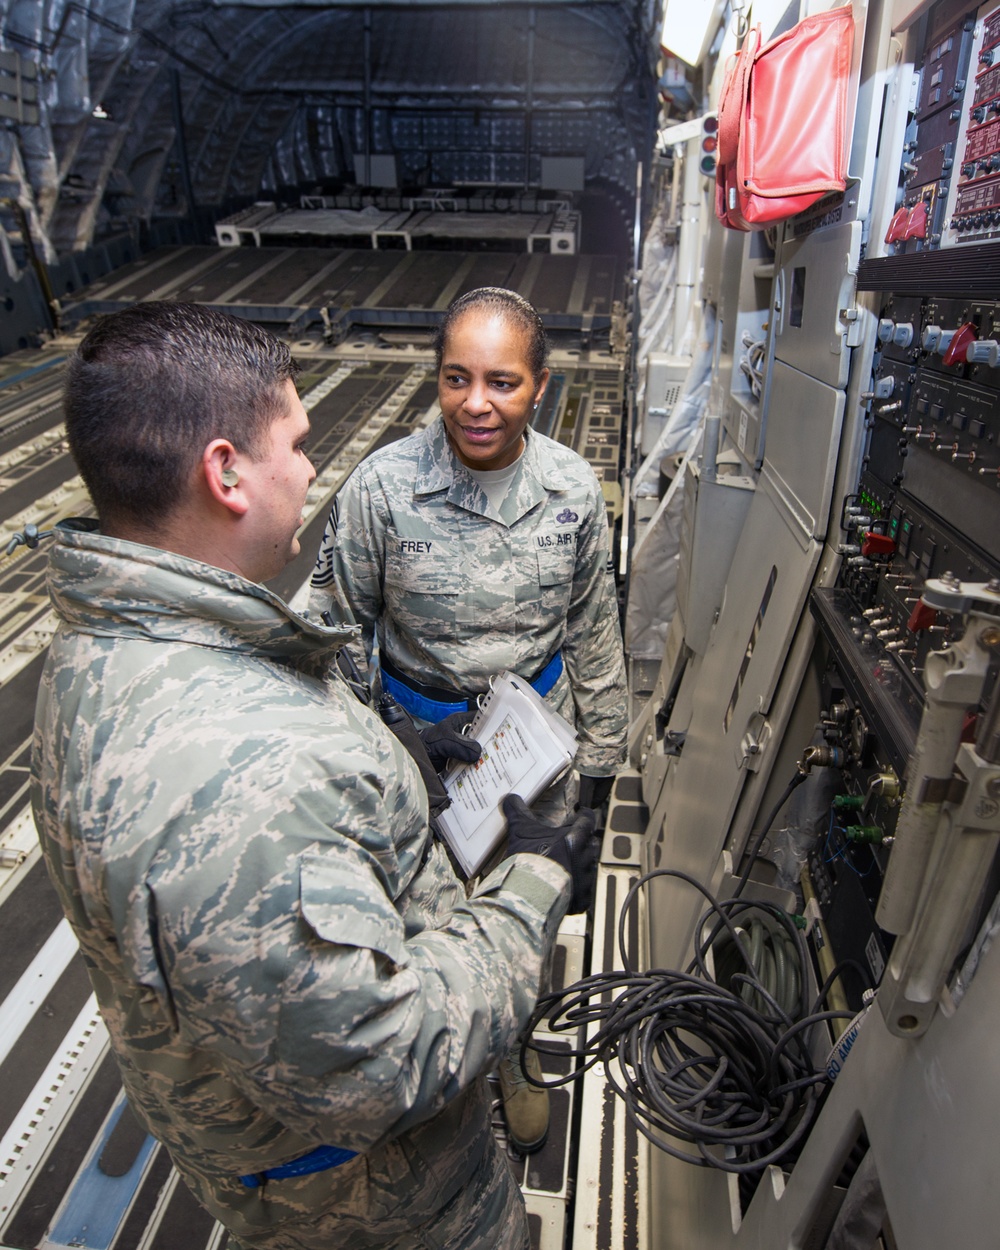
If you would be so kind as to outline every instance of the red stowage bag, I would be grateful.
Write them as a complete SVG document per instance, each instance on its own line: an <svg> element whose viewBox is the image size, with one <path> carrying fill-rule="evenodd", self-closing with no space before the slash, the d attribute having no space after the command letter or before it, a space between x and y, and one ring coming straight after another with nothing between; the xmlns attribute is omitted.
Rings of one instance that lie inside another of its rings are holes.
<svg viewBox="0 0 1000 1250"><path fill-rule="evenodd" d="M741 230L760 229L801 212L830 191L844 191L847 144L848 89L854 37L854 22L850 4L806 18L762 47L759 26L750 31L725 78L719 104L718 159L716 174L716 213L724 225Z"/></svg>

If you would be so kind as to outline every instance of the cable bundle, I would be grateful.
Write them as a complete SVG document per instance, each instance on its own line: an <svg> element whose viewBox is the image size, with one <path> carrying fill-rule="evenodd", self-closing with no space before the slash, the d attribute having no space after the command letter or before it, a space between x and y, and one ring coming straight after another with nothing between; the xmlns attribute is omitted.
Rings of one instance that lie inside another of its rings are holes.
<svg viewBox="0 0 1000 1250"><path fill-rule="evenodd" d="M736 1173L754 1173L786 1156L810 1130L827 1077L813 1063L808 1046L809 1031L821 1021L849 1017L851 1013L817 1011L840 969L835 969L822 988L810 1014L805 996L807 952L801 932L782 909L737 898L718 902L688 874L662 869L644 875L630 890L619 917L619 951L625 970L594 975L541 999L529 1025L529 1033L545 1020L547 1030L558 1033L594 1028L582 1048L573 1052L583 1063L568 1076L543 1082L554 1086L581 1078L588 1069L602 1062L608 1082L623 1099L632 1124L658 1147L683 1161ZM711 902L697 929L704 935L686 972L658 970L638 974L628 967L625 938L627 916L642 886L658 875L680 878L699 890ZM792 953L797 965L794 975L786 968L780 974L780 986L760 975L749 954L753 939L733 921L745 912L767 916L767 929L780 932L781 960ZM731 956L744 963L727 973L728 987L711 977L706 953L720 935ZM531 1041L532 1048L545 1053L545 1043ZM679 1143L695 1146L697 1153L681 1149Z"/></svg>
<svg viewBox="0 0 1000 1250"><path fill-rule="evenodd" d="M748 350L739 358L739 369L747 377L753 397L760 400L763 386L764 361L766 348L766 339L755 340L749 331L744 331L741 340L742 346Z"/></svg>

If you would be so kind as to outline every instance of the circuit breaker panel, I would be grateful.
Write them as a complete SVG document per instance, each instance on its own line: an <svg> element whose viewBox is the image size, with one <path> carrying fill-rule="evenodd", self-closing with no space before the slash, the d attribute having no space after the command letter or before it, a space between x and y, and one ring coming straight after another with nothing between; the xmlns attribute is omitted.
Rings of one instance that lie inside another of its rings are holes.
<svg viewBox="0 0 1000 1250"><path fill-rule="evenodd" d="M961 788L949 765L953 797L936 802L932 791L917 796L919 757L911 766L923 725L935 727L926 706L945 666L963 665L965 653L983 651L981 679L971 677L954 748L982 739L995 692L997 656L966 632L990 627L1000 570L1000 306L978 294L993 294L1000 239L1000 98L1000 4L973 10L942 1L908 35L917 74L917 91L899 167L899 206L883 239L872 239L859 283L878 304L870 378L861 393L869 429L855 490L842 499L839 521L842 568L834 587L815 590L811 606L831 657L823 678L829 738L846 748L848 785L830 819L828 839L810 858L810 874L837 952L861 963L878 985L897 935L920 926L916 916L933 862L929 848L914 852L909 815L918 805L940 812ZM936 956L944 964L970 939L967 930L989 900L990 879L965 882L965 915L952 905L950 942ZM897 853L896 821L905 810L901 850ZM899 1016L916 1021L930 1013L926 1007ZM886 898L882 887L895 855ZM923 862L898 868L915 855Z"/></svg>
<svg viewBox="0 0 1000 1250"><path fill-rule="evenodd" d="M767 251L725 238L708 246L706 288L724 327L714 398L728 453L752 496L736 542L726 546L727 586L709 629L690 637L674 625L640 754L650 819L646 868L678 867L722 898L741 890L799 912L825 1007L863 1015L855 1053L825 1093L825 1106L802 1149L761 1176L728 1181L653 1155L655 1244L663 1247L826 1246L863 1155L884 1203L866 1244L884 1250L994 1244L998 1202L986 1186L964 1201L930 1205L920 1189L933 1169L949 1192L969 1194L970 1154L957 1145L963 1134L986 1150L996 1098L983 1099L970 1063L1000 1026L997 959L987 953L1000 911L1000 309L1000 2L980 7L943 0L936 4L854 5L864 39L862 83L847 189L769 235ZM651 966L681 966L697 937L698 905L674 881L650 891ZM732 404L747 291L764 338L753 358L751 403ZM789 802L770 808L790 773L812 759L823 763Z"/></svg>
<svg viewBox="0 0 1000 1250"><path fill-rule="evenodd" d="M810 873L838 954L865 963L875 984L881 979L892 938L875 923L877 905L894 838L908 761L915 749L925 697L924 676L929 658L954 646L968 626L964 616L930 607L924 595L928 585L941 580L960 586L1000 586L1000 490L998 484L1000 421L1000 371L966 357L993 335L998 306L927 297L922 300L890 295L882 305L870 395L871 430L869 448L857 492L845 498L840 517L844 563L836 588L815 590L811 606L829 647L830 661L824 676L829 740L843 746L849 761L845 791L836 801L826 842L810 856ZM977 714L970 708L962 736L974 741ZM966 351L950 354L947 345L961 329ZM986 678L979 714L985 713L995 675Z"/></svg>

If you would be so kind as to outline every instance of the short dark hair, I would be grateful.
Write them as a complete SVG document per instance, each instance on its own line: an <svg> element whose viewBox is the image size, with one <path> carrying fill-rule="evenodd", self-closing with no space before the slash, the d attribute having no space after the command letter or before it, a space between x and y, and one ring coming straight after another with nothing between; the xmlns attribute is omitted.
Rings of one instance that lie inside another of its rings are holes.
<svg viewBox="0 0 1000 1250"><path fill-rule="evenodd" d="M205 446L214 438L224 438L253 459L263 455L268 428L286 409L285 384L299 371L286 344L252 323L200 305L177 302L147 302L101 317L81 342L68 367L63 397L68 443L102 523L153 524L165 518L182 499Z"/></svg>
<svg viewBox="0 0 1000 1250"><path fill-rule="evenodd" d="M481 308L494 313L523 331L528 337L528 361L533 381L538 384L546 365L548 345L541 316L529 301L513 290L496 287L482 287L464 293L451 302L435 335L434 343L436 370L440 372L446 338L454 324L465 312Z"/></svg>

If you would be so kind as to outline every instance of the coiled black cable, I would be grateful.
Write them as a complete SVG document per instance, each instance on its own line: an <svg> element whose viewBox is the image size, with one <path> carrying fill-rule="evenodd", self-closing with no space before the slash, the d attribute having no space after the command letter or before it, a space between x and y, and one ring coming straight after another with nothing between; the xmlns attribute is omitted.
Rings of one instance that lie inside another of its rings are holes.
<svg viewBox="0 0 1000 1250"><path fill-rule="evenodd" d="M550 1033L574 1034L583 1027L586 1041L571 1052L580 1063L570 1075L531 1082L555 1087L580 1078L599 1063L637 1130L663 1151L686 1162L736 1173L755 1173L789 1154L811 1129L828 1076L813 1063L808 1040L815 1026L824 1021L851 1017L852 1013L819 1010L840 968L831 973L811 1007L807 998L807 951L802 933L783 909L736 898L718 901L697 880L682 872L662 868L642 876L628 892L619 917L619 951L624 970L592 975L540 999L528 1027L529 1046L543 1054L557 1051L530 1036L543 1022ZM639 974L629 966L625 936L628 916L642 888L655 877L672 877L689 883L710 902L699 922L695 955L686 972L658 969ZM765 916L798 961L794 1010L779 1002L751 960L750 945L735 920L752 911ZM719 984L711 975L708 950L721 934L745 968L728 974L729 986Z"/></svg>

